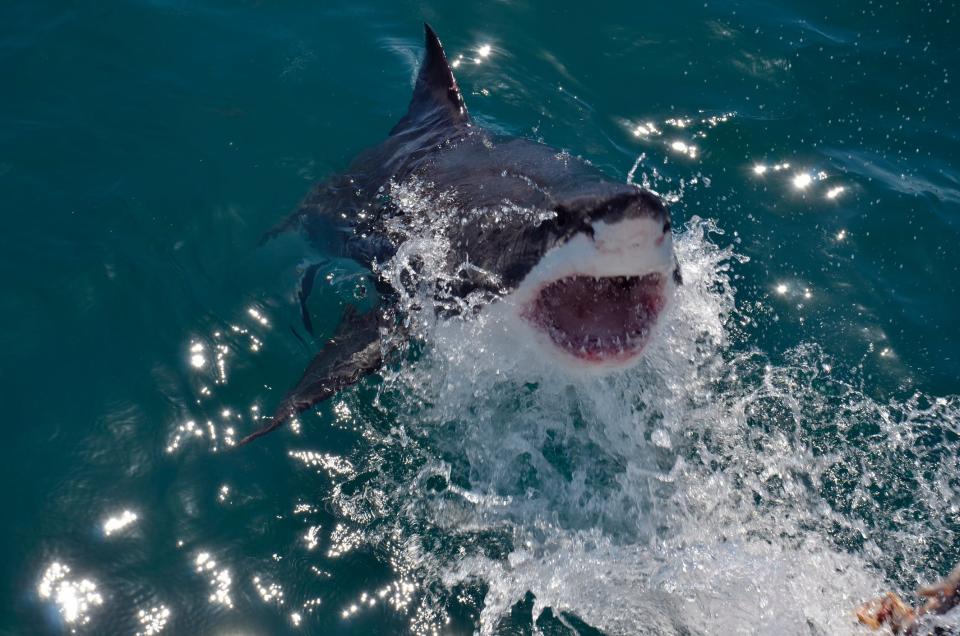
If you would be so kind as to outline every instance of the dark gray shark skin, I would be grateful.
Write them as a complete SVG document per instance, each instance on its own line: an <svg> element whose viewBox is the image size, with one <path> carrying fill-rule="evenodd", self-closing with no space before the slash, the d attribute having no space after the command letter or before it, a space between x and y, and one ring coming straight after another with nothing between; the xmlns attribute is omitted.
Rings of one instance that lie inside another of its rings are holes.
<svg viewBox="0 0 960 636"><path fill-rule="evenodd" d="M328 254L351 258L370 269L381 296L381 306L362 317L349 311L333 338L314 359L297 385L284 397L267 426L243 439L241 445L274 430L291 418L380 368L383 363L384 338L397 322L391 286L372 272L395 255L402 238L390 229L404 212L390 196L391 185L413 181L423 185L425 197L443 194L445 212L461 217L447 229L449 248L446 259L450 273L460 272L450 292L460 297L479 290L494 298L510 293L550 250L581 234L592 238L596 221L611 223L644 216L661 224L665 235L670 231L669 211L658 196L637 186L612 181L587 162L534 141L496 136L473 124L437 35L425 24L426 49L408 111L383 143L359 155L346 171L314 187L294 213L266 234L265 240L287 230L300 229ZM507 209L542 211L534 223L529 214L503 213ZM467 262L484 275L471 275L460 267ZM312 285L312 276L301 289L301 304ZM679 284L678 268L672 274Z"/></svg>

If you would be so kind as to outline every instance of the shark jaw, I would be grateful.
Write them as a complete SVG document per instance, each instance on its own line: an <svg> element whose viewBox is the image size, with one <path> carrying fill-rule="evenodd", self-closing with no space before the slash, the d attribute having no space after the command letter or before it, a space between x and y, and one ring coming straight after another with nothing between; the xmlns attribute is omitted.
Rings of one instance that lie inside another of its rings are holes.
<svg viewBox="0 0 960 636"><path fill-rule="evenodd" d="M525 317L548 336L554 345L573 357L588 363L621 365L630 363L642 350L666 301L664 293L665 278L661 273L654 272L641 276L609 276L601 277L574 275L546 284L525 312Z"/></svg>
<svg viewBox="0 0 960 636"><path fill-rule="evenodd" d="M676 263L673 254L670 230L651 218L635 218L611 224L596 221L592 226L592 234L581 233L547 253L522 282L513 295L513 304L541 347L558 356L569 367L604 369L626 368L638 361L674 291Z"/></svg>

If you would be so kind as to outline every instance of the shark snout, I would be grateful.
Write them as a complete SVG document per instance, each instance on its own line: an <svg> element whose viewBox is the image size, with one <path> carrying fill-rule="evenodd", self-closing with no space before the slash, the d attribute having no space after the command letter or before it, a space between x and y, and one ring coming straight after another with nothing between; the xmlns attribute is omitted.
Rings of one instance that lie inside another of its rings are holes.
<svg viewBox="0 0 960 636"><path fill-rule="evenodd" d="M570 226L579 226L582 231L590 232L593 225L599 222L609 225L632 220L648 220L659 227L661 236L670 231L670 223L669 210L657 195L630 184L603 183L594 185L589 191L568 199L557 207L557 214L563 225Z"/></svg>
<svg viewBox="0 0 960 636"><path fill-rule="evenodd" d="M663 226L665 223L669 227L669 213L667 208L659 197L649 191L628 185L628 190L612 198L605 205L601 206L601 213L597 215L596 219L610 223L635 219L649 219Z"/></svg>
<svg viewBox="0 0 960 636"><path fill-rule="evenodd" d="M670 232L669 223L664 224L660 220L646 217L624 219L613 223L602 221L593 222L592 226L594 243L598 252L609 254L614 253L628 253L635 250L669 250L669 245L663 245Z"/></svg>

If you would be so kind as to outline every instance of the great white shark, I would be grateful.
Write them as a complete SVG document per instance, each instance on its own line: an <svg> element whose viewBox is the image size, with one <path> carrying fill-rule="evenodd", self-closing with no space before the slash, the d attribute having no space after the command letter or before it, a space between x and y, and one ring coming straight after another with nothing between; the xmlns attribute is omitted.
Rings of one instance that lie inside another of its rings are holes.
<svg viewBox="0 0 960 636"><path fill-rule="evenodd" d="M381 144L360 154L345 171L315 186L296 211L267 234L266 238L297 228L329 254L352 259L369 269L379 293L379 307L361 315L349 307L334 335L310 363L297 384L286 394L267 425L240 441L242 445L273 430L300 413L379 369L398 339L396 331L403 322L394 285L383 276L381 265L390 261L408 238L396 227L435 222L432 218L412 219L394 194L398 185L416 183L420 197L444 209L444 289L454 297L485 298L487 302L503 302L513 309L533 340L567 365L597 368L623 368L636 362L681 278L673 247L669 209L657 194L633 184L613 181L586 161L529 139L497 136L473 123L437 35L425 24L425 52L407 112ZM305 303L318 268L314 265L306 270L299 292L305 326L311 330Z"/></svg>

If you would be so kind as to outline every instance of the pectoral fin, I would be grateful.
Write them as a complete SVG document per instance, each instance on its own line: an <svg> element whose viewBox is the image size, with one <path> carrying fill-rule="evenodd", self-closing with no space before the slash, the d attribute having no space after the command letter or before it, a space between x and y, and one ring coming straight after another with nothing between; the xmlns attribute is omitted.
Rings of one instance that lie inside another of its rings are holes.
<svg viewBox="0 0 960 636"><path fill-rule="evenodd" d="M381 327L390 323L379 308L359 316L353 307L349 306L336 333L313 359L295 387L286 394L269 424L241 440L239 444L243 445L274 430L303 411L320 402L329 398L342 389L356 383L365 376L379 369L383 363L383 346L381 340Z"/></svg>

